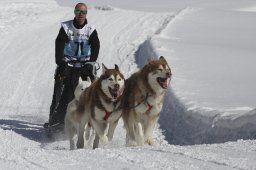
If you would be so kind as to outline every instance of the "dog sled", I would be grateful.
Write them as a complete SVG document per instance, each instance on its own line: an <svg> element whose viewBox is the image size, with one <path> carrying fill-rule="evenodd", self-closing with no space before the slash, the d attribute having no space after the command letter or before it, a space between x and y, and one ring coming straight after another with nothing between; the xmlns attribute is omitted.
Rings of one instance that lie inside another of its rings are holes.
<svg viewBox="0 0 256 170"><path fill-rule="evenodd" d="M77 77L77 74L81 75L79 71L79 73L75 71L76 69L80 71L84 69L82 68L90 68L90 75L85 73L85 76L89 76L92 80L97 78L97 72L100 68L100 66L98 62L92 62L86 61L82 59L72 58L65 58L66 60L67 65L67 69L70 69L69 81L63 77L61 77L59 70L59 66L56 68L55 73L55 77L54 92L51 106L50 107L50 112L49 121L43 125L46 131L46 135L50 140L54 140L60 136L63 136L64 132L64 120L66 112L67 105L74 97L74 93L75 87L72 86L72 81L74 81L73 77ZM61 105L59 105L63 103L65 104ZM75 81L78 81L76 78ZM77 84L77 82L76 83L73 84Z"/></svg>

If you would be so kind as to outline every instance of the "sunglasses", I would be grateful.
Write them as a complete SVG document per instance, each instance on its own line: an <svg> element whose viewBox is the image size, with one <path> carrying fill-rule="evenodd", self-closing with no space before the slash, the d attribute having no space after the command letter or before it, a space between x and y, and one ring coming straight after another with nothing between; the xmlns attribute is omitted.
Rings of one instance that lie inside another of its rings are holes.
<svg viewBox="0 0 256 170"><path fill-rule="evenodd" d="M83 14L83 15L87 14L87 10L82 11L84 10L74 10L74 12L76 15Z"/></svg>

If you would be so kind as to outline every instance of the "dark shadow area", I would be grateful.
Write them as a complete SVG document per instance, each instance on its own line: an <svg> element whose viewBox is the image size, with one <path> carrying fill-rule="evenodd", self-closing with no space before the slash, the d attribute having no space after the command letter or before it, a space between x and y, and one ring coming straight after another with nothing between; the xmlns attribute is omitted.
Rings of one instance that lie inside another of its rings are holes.
<svg viewBox="0 0 256 170"><path fill-rule="evenodd" d="M150 40L147 40L145 41L140 45L135 53L135 59L136 63L140 69L141 68L148 62L148 59L154 59L158 58L156 53L154 51L152 46L150 42Z"/></svg>
<svg viewBox="0 0 256 170"><path fill-rule="evenodd" d="M164 132L165 137L169 144L184 145L204 144L221 143L231 141L235 141L241 139L247 140L248 139L256 139L256 125L249 122L243 121L243 124L236 126L244 117L243 116L237 118L233 120L230 120L225 123L222 122L226 120L220 119L215 120L216 116L209 116L212 115L217 115L211 112L201 111L197 111L203 113L198 113L195 111L187 110L185 106L178 100L170 89L165 96L165 101L160 117L159 121L160 127ZM251 118L246 114L245 118L249 120ZM222 125L217 124L219 121ZM223 125L227 125L225 127Z"/></svg>
<svg viewBox="0 0 256 170"><path fill-rule="evenodd" d="M0 128L2 128L4 130L9 130L13 131L18 134L22 135L24 137L34 141L39 142L41 143L46 142L46 138L45 131L42 125L43 124L38 124L24 121L16 120L0 120Z"/></svg>

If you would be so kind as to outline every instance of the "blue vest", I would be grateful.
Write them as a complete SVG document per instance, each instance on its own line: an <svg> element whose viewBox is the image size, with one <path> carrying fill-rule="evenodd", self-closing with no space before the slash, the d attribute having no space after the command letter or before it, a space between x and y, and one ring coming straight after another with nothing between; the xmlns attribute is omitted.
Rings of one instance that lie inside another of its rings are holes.
<svg viewBox="0 0 256 170"><path fill-rule="evenodd" d="M66 44L65 42L64 53L65 57L66 57L71 60L75 59L77 60L81 59L85 60L89 60L90 58L91 52L91 48L89 44L89 38L92 33L95 29L94 27L88 24L87 24L81 29L76 29L74 25L73 24L73 20L68 20L70 21L63 22L62 25L68 37L69 40Z"/></svg>

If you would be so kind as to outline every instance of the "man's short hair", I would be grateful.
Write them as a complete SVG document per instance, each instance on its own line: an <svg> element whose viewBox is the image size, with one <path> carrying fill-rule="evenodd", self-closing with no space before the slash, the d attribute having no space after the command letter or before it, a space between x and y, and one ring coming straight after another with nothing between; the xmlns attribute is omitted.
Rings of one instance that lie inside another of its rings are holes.
<svg viewBox="0 0 256 170"><path fill-rule="evenodd" d="M81 3L76 4L75 9L79 7L77 6L80 6L81 5L86 7L86 4L84 3L79 2Z"/></svg>

